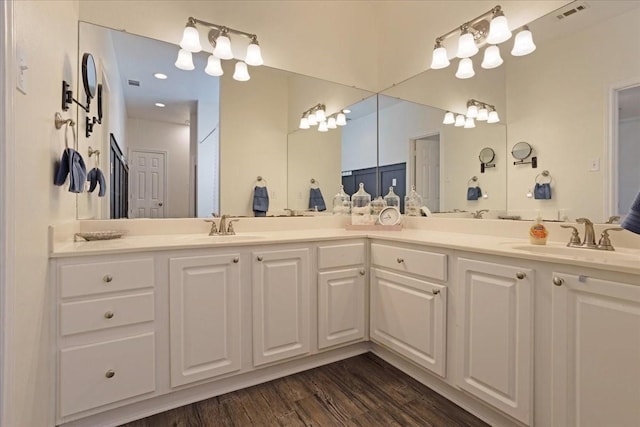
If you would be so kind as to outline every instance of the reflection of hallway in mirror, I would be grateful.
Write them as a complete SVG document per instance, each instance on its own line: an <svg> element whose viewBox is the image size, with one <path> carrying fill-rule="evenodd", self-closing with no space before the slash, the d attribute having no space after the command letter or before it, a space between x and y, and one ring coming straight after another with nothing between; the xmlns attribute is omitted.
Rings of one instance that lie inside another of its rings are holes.
<svg viewBox="0 0 640 427"><path fill-rule="evenodd" d="M424 205L428 207L432 212L440 212L440 133L431 135L426 136L419 139L411 140L412 165L410 185L415 185L417 191L422 197Z"/></svg>
<svg viewBox="0 0 640 427"><path fill-rule="evenodd" d="M165 172L166 158L166 153L154 151L131 150L131 172L130 176L131 182L132 203L131 210L133 218L165 218L165 184L166 176Z"/></svg>
<svg viewBox="0 0 640 427"><path fill-rule="evenodd" d="M617 90L618 108L617 133L617 166L618 200L616 212L610 214L623 216L627 214L640 189L640 170L637 165L640 158L640 84L619 90ZM613 170L617 170L614 163Z"/></svg>

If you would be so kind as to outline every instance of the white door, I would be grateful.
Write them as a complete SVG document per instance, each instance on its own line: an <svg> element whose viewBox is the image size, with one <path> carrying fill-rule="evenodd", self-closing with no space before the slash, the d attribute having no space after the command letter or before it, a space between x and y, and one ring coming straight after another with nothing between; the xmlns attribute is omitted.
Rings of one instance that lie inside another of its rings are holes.
<svg viewBox="0 0 640 427"><path fill-rule="evenodd" d="M340 344L364 339L365 333L365 276L366 272L363 267L323 272L318 274L318 347L321 349Z"/></svg>
<svg viewBox="0 0 640 427"><path fill-rule="evenodd" d="M174 387L236 371L241 368L241 291L239 254L226 254L213 256L176 257L170 259L170 302L169 306L170 328L171 386Z"/></svg>
<svg viewBox="0 0 640 427"><path fill-rule="evenodd" d="M261 365L308 353L310 349L310 293L309 248L300 249L253 252L253 340L254 366Z"/></svg>
<svg viewBox="0 0 640 427"><path fill-rule="evenodd" d="M165 173L166 163L166 152L150 151L132 150L130 164L131 171L130 176L131 210L133 218L164 218L166 206L166 177Z"/></svg>
<svg viewBox="0 0 640 427"><path fill-rule="evenodd" d="M640 286L619 283L580 276L557 273L554 277L552 300L553 313L552 330L554 355L553 364L553 426L560 427L640 426Z"/></svg>
<svg viewBox="0 0 640 427"><path fill-rule="evenodd" d="M446 286L372 268L371 273L371 284L370 329L371 339L396 351L418 364L443 377L445 376L446 340L446 305L447 290Z"/></svg>
<svg viewBox="0 0 640 427"><path fill-rule="evenodd" d="M457 312L458 324L456 348L458 377L455 381L459 387L526 424L530 426L532 409L533 327L533 286L535 279L533 270L495 263L477 261L460 258L458 262L458 299Z"/></svg>
<svg viewBox="0 0 640 427"><path fill-rule="evenodd" d="M416 190L423 198L423 202L430 210L435 212L440 211L440 169L439 165L440 153L439 134L415 141L415 180Z"/></svg>

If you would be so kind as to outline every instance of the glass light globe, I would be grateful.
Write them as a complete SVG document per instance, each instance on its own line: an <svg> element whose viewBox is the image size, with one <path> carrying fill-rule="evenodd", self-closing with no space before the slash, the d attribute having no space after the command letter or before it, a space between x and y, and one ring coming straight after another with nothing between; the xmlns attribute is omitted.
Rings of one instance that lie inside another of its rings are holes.
<svg viewBox="0 0 640 427"><path fill-rule="evenodd" d="M233 79L239 81L248 81L250 78L247 67L247 64L242 61L238 61L236 64Z"/></svg>
<svg viewBox="0 0 640 427"><path fill-rule="evenodd" d="M473 118L477 117L478 113L478 107L475 105L473 104L468 106L467 112L466 116L472 118Z"/></svg>
<svg viewBox="0 0 640 427"><path fill-rule="evenodd" d="M326 114L324 108L319 108L315 113L316 117L319 122L325 121L326 119Z"/></svg>
<svg viewBox="0 0 640 427"><path fill-rule="evenodd" d="M178 57L174 65L178 68L182 70L188 70L186 71L193 70L195 67L192 58L192 53L184 49L179 49Z"/></svg>
<svg viewBox="0 0 640 427"><path fill-rule="evenodd" d="M461 114L458 114L456 117L454 126L456 127L460 127L464 126L465 122L465 116Z"/></svg>
<svg viewBox="0 0 640 427"><path fill-rule="evenodd" d="M182 39L179 46L183 49L193 53L196 53L202 50L199 37L199 33L197 29L194 24L188 23L184 30Z"/></svg>
<svg viewBox="0 0 640 427"><path fill-rule="evenodd" d="M469 117L467 117L464 124L464 128L475 128L475 122L473 118Z"/></svg>
<svg viewBox="0 0 640 427"><path fill-rule="evenodd" d="M508 27L508 23L506 17L501 13L503 12L498 12L498 14L494 16L490 23L490 27L489 34L487 38L487 43L492 44L498 44L503 42L511 38L512 34Z"/></svg>
<svg viewBox="0 0 640 427"><path fill-rule="evenodd" d="M213 53L218 58L227 60L235 58L234 57L231 47L230 39L223 33L217 37L215 43L215 47Z"/></svg>
<svg viewBox="0 0 640 427"><path fill-rule="evenodd" d="M327 121L327 127L330 129L336 129L337 127L336 118L334 117L329 117Z"/></svg>
<svg viewBox="0 0 640 427"><path fill-rule="evenodd" d="M245 61L248 65L255 66L260 66L264 64L263 60L260 47L256 40L252 40L250 44L248 45L247 50Z"/></svg>
<svg viewBox="0 0 640 427"><path fill-rule="evenodd" d="M498 123L500 120L497 112L495 110L490 112L489 112L488 116L487 123Z"/></svg>
<svg viewBox="0 0 640 427"><path fill-rule="evenodd" d="M344 113L339 113L336 118L336 124L339 126L344 126L347 124L346 117Z"/></svg>
<svg viewBox="0 0 640 427"><path fill-rule="evenodd" d="M306 117L302 117L300 121L299 128L302 129L309 129L310 127L308 119Z"/></svg>
<svg viewBox="0 0 640 427"><path fill-rule="evenodd" d="M212 76L222 76L224 72L221 66L221 62L219 58L215 57L214 55L210 55L208 58L207 65L204 71L208 74Z"/></svg>
<svg viewBox="0 0 640 427"><path fill-rule="evenodd" d="M491 45L485 49L483 60L480 66L485 69L491 69L496 68L502 64L503 60L500 55L499 46Z"/></svg>
<svg viewBox="0 0 640 427"><path fill-rule="evenodd" d="M441 47L436 47L433 52L432 56L432 60L430 68L433 69L442 69L448 67L450 63L446 49L447 48Z"/></svg>
<svg viewBox="0 0 640 427"><path fill-rule="evenodd" d="M488 118L488 109L485 107L483 107L479 109L478 114L476 118L476 120L481 121L486 121Z"/></svg>
<svg viewBox="0 0 640 427"><path fill-rule="evenodd" d="M512 56L523 56L531 53L536 50L536 46L533 41L532 34L528 27L526 25L523 30L517 34L516 34L513 48L511 52Z"/></svg>
<svg viewBox="0 0 640 427"><path fill-rule="evenodd" d="M478 52L478 48L475 43L474 36L470 33L466 32L461 35L458 41L458 45L457 56L459 58L468 58L474 55Z"/></svg>
<svg viewBox="0 0 640 427"><path fill-rule="evenodd" d="M454 124L455 122L455 118L453 113L451 112L446 112L445 116L444 117L443 124Z"/></svg>
<svg viewBox="0 0 640 427"><path fill-rule="evenodd" d="M328 130L327 122L323 120L319 122L318 129L319 132L327 132Z"/></svg>
<svg viewBox="0 0 640 427"><path fill-rule="evenodd" d="M455 76L460 79L465 79L473 77L475 74L472 61L470 58L464 58L460 60L458 68Z"/></svg>
<svg viewBox="0 0 640 427"><path fill-rule="evenodd" d="M318 124L318 121L315 114L314 113L310 113L308 116L308 119L309 125L314 126Z"/></svg>

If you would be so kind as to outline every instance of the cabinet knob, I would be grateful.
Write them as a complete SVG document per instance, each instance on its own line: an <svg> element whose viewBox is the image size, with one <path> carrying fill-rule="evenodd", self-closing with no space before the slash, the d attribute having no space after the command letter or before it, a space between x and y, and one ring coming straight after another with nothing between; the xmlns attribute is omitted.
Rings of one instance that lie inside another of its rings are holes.
<svg viewBox="0 0 640 427"><path fill-rule="evenodd" d="M112 319L114 317L114 313L111 311L107 311L104 315L105 318L108 319Z"/></svg>
<svg viewBox="0 0 640 427"><path fill-rule="evenodd" d="M440 292L440 290L438 289L433 289L432 291L433 295L438 295Z"/></svg>
<svg viewBox="0 0 640 427"><path fill-rule="evenodd" d="M263 261L263 257L261 256L257 256L257 261Z"/></svg>
<svg viewBox="0 0 640 427"><path fill-rule="evenodd" d="M239 257L234 257L233 259L233 263L238 263L239 261Z"/></svg>
<svg viewBox="0 0 640 427"><path fill-rule="evenodd" d="M553 284L556 286L562 286L564 282L564 279L561 278L556 276L557 277L553 277Z"/></svg>
<svg viewBox="0 0 640 427"><path fill-rule="evenodd" d="M105 377L108 378L113 378L115 375L115 371L113 370L109 370L105 373Z"/></svg>
<svg viewBox="0 0 640 427"><path fill-rule="evenodd" d="M113 278L112 276L107 274L108 275L103 276L103 280L105 283L109 283L112 282Z"/></svg>
<svg viewBox="0 0 640 427"><path fill-rule="evenodd" d="M404 259L402 258L397 258L397 263L403 263L404 261Z"/></svg>
<svg viewBox="0 0 640 427"><path fill-rule="evenodd" d="M365 275L365 270L363 269L362 268L359 272L360 275L363 276Z"/></svg>
<svg viewBox="0 0 640 427"><path fill-rule="evenodd" d="M517 272L516 275L517 279L521 280L525 278L526 277L526 273L522 272Z"/></svg>

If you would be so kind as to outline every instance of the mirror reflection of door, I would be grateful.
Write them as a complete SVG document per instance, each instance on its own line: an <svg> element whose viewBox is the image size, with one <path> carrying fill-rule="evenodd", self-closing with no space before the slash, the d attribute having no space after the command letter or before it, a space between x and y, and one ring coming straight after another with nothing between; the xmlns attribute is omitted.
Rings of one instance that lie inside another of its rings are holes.
<svg viewBox="0 0 640 427"><path fill-rule="evenodd" d="M617 174L618 190L617 194L618 200L617 206L618 210L617 214L622 216L627 214L640 189L640 170L637 165L640 158L640 85L617 90L618 108L617 131L618 174Z"/></svg>
<svg viewBox="0 0 640 427"><path fill-rule="evenodd" d="M133 218L164 218L165 216L166 191L166 152L154 151L132 150L130 155L131 181L131 210Z"/></svg>
<svg viewBox="0 0 640 427"><path fill-rule="evenodd" d="M428 207L432 212L436 212L440 211L440 134L438 133L418 139L412 141L413 162L413 173L411 185L415 185L417 191L422 197L424 205Z"/></svg>

